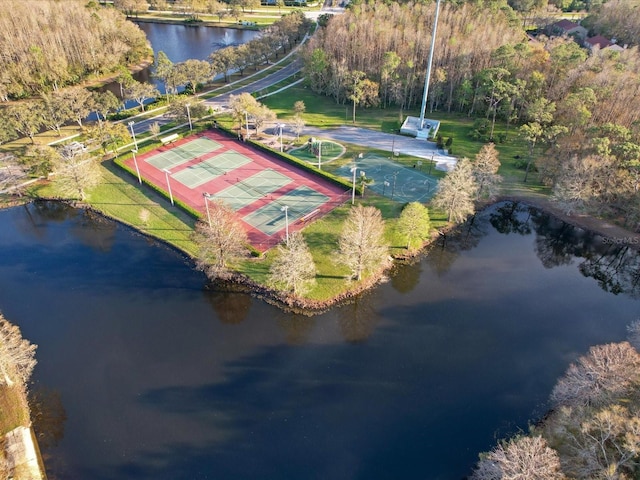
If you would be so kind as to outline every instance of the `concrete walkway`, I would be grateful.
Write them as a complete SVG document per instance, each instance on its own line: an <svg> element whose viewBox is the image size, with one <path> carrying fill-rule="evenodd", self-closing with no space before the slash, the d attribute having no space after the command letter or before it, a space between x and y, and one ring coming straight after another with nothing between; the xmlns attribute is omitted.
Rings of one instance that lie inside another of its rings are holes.
<svg viewBox="0 0 640 480"><path fill-rule="evenodd" d="M344 125L337 128L325 129L313 127L305 127L302 134L320 138L358 145L367 148L377 149L389 152L395 152L429 160L433 159L436 163L435 168L442 171L451 171L458 160L454 157L447 155L442 151L438 149L435 143L410 137L382 132L351 126ZM289 137L295 137L295 133L288 126L282 130ZM271 131L275 134L275 125Z"/></svg>

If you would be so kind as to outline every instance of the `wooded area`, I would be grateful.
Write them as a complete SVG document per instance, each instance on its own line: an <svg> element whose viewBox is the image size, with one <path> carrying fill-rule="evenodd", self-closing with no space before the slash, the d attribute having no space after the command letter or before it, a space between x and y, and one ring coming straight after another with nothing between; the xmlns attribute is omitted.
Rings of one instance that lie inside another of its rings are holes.
<svg viewBox="0 0 640 480"><path fill-rule="evenodd" d="M48 92L70 84L75 84L91 75L99 75L115 71L118 66L134 64L149 56L150 50L144 33L118 10L89 4L80 0L69 0L62 2L50 0L5 0L0 11L0 31L4 32L0 39L0 100L16 99Z"/></svg>
<svg viewBox="0 0 640 480"><path fill-rule="evenodd" d="M529 158L524 160L526 182L529 171L537 169L567 212L583 210L620 219L630 229L640 228L640 61L637 45L617 50L586 50L570 37L537 35L534 39L526 35L520 20L506 2L443 3L438 26L428 101L429 111L457 112L476 118L474 139L503 142L506 138L494 138L495 121L503 122L529 144ZM308 45L305 55L305 71L312 90L331 97L338 103L353 103L353 108L379 105L383 108L398 108L401 121L404 109L419 107L424 84L435 8L433 4L364 2L353 6L346 14L329 19ZM592 11L588 23L622 37L640 27L640 18L625 2L611 1ZM539 151L546 151L540 161L532 161Z"/></svg>

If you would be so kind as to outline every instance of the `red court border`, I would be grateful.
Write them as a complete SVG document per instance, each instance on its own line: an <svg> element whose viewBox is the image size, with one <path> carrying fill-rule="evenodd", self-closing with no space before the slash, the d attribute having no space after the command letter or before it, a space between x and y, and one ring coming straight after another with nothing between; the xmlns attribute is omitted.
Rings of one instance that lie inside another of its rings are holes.
<svg viewBox="0 0 640 480"><path fill-rule="evenodd" d="M238 210L238 216L247 233L251 245L258 250L263 252L278 244L285 235L285 227L271 235L269 235L243 221L242 217L258 209L300 186L305 185L328 197L328 201L319 207L318 213L313 215L313 220L321 217L351 198L346 190L320 177L254 148L249 144L233 139L221 132L213 130L209 130L189 136L172 143L136 156L141 177L168 194L165 172L146 162L148 158L194 140L199 137L206 137L221 144L221 148L170 169L170 174L174 174L213 156L233 150L251 159L251 163L245 164L230 172L191 189L174 179L170 178L171 191L175 200L179 200L199 212L206 218L204 192L214 196L239 180L244 180L259 172L269 168L284 174L292 180L289 184L270 194L268 199L258 199L253 203ZM289 217L289 232L301 230L307 224L302 219ZM134 160L132 156L123 163L135 172Z"/></svg>

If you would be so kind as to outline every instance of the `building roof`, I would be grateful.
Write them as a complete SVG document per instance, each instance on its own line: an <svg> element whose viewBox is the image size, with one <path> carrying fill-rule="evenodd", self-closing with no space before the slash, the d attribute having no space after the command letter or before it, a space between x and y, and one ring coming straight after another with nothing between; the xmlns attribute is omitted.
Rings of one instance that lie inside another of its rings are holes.
<svg viewBox="0 0 640 480"><path fill-rule="evenodd" d="M612 45L614 45L615 44L608 39L600 35L598 35L593 37L585 39L585 42L591 46L591 47L595 47L596 45L601 49L607 48L608 47Z"/></svg>
<svg viewBox="0 0 640 480"><path fill-rule="evenodd" d="M567 32L575 28L581 27L580 26L580 25L574 22L570 21L566 19L563 19L559 21L554 23L553 26L563 30Z"/></svg>

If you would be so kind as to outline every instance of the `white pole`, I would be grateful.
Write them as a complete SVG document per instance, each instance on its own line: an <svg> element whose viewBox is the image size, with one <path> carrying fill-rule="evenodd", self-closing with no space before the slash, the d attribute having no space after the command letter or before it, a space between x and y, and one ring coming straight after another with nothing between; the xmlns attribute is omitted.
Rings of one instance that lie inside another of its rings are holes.
<svg viewBox="0 0 640 480"><path fill-rule="evenodd" d="M437 27L440 5L440 0L437 0L436 7L435 15L432 33L431 46L429 55L423 96L421 109L419 130L422 130L424 126L425 114L427 100L431 73L436 36Z"/></svg>
<svg viewBox="0 0 640 480"><path fill-rule="evenodd" d="M141 177L136 157L136 153L139 151L137 149L133 149L135 150L132 150L135 168L137 173L138 179L140 184L142 184Z"/></svg>
<svg viewBox="0 0 640 480"><path fill-rule="evenodd" d="M168 186L168 190L170 197L171 204L174 205L174 201L171 188L169 177L169 170L165 169L163 169L164 173L165 173L166 181Z"/></svg>
<svg viewBox="0 0 640 480"><path fill-rule="evenodd" d="M246 110L245 113L245 118L246 134L246 138L250 137L249 136L249 131L248 118L248 114Z"/></svg>
<svg viewBox="0 0 640 480"><path fill-rule="evenodd" d="M279 124L280 132L280 152L283 153L283 129L284 125L283 124Z"/></svg>
<svg viewBox="0 0 640 480"><path fill-rule="evenodd" d="M358 167L356 166L357 167L353 167L349 170L353 173L353 179L352 198L352 205L353 205L355 201L355 197L356 177L356 172Z"/></svg>
<svg viewBox="0 0 640 480"><path fill-rule="evenodd" d="M188 103L185 104L186 108L188 117L189 127L191 132L193 130L192 125L192 123L190 113L190 104Z"/></svg>
<svg viewBox="0 0 640 480"><path fill-rule="evenodd" d="M318 169L321 169L321 151L322 141L320 140L318 140Z"/></svg>
<svg viewBox="0 0 640 480"><path fill-rule="evenodd" d="M135 149L138 150L137 143L133 126L135 122L133 121L128 122L128 124L130 128L132 137L133 138L134 146Z"/></svg>
<svg viewBox="0 0 640 480"><path fill-rule="evenodd" d="M286 241L287 247L289 244L289 230L288 213L288 209L289 207L285 205L281 207L281 211L285 211L285 217L286 237Z"/></svg>
<svg viewBox="0 0 640 480"><path fill-rule="evenodd" d="M208 206L208 202L211 196L209 193L205 192L203 194L205 205L209 226L211 228L212 226L209 208Z"/></svg>

